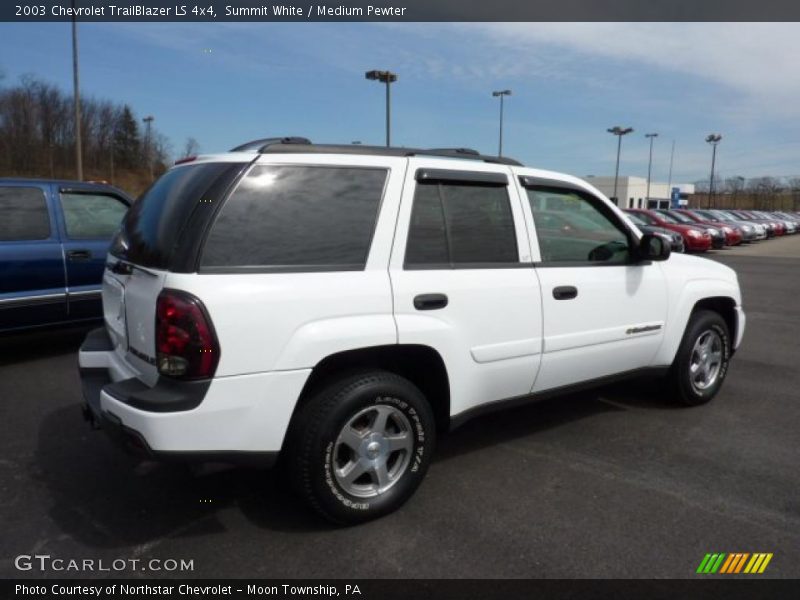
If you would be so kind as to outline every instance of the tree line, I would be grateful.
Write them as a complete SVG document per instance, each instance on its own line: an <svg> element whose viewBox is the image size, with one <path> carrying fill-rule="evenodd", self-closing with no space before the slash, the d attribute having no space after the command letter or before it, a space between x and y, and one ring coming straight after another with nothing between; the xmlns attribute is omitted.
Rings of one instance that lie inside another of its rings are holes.
<svg viewBox="0 0 800 600"><path fill-rule="evenodd" d="M751 208L761 210L785 210L800 211L800 176L786 177L765 176L749 178L738 176L719 178L715 176L713 189L712 204L719 207L744 208ZM710 178L695 182L695 194L699 203L705 206L710 192Z"/></svg>
<svg viewBox="0 0 800 600"><path fill-rule="evenodd" d="M0 87L0 176L25 176L75 179L76 175L75 156L76 135L73 98L54 85L30 76L24 76L17 85ZM105 180L125 187L136 194L149 184L150 170L155 177L165 170L169 161L170 147L166 138L152 126L148 137L146 128L129 105L93 98L81 97L81 134L84 178Z"/></svg>

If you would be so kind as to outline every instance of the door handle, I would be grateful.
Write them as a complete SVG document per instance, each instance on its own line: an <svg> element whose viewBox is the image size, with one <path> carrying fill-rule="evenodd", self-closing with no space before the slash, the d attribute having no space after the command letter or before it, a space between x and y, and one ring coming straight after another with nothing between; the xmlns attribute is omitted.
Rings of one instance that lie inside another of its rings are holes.
<svg viewBox="0 0 800 600"><path fill-rule="evenodd" d="M72 250L66 253L68 259L74 261L80 261L87 260L91 259L91 254L90 250L84 249L79 250Z"/></svg>
<svg viewBox="0 0 800 600"><path fill-rule="evenodd" d="M577 288L573 286L559 286L554 288L552 293L554 298L557 300L567 300L576 298L578 294Z"/></svg>
<svg viewBox="0 0 800 600"><path fill-rule="evenodd" d="M448 298L445 294L435 293L430 294L424 294L418 295L413 299L414 307L418 310L431 310L440 309L446 307L448 303Z"/></svg>

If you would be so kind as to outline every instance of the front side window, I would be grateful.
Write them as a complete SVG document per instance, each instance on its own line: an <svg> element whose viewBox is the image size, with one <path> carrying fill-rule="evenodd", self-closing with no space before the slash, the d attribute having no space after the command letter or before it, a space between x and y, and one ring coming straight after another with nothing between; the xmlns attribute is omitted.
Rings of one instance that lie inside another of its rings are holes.
<svg viewBox="0 0 800 600"><path fill-rule="evenodd" d="M387 170L382 168L303 166L276 166L254 166L223 206L206 241L201 266L207 268L249 267L279 270L350 270L363 269L366 263L387 176Z"/></svg>
<svg viewBox="0 0 800 600"><path fill-rule="evenodd" d="M448 268L489 265L517 264L519 259L513 218L506 186L451 182L420 182L417 186L414 199L405 258L405 266L429 268L433 267Z"/></svg>
<svg viewBox="0 0 800 600"><path fill-rule="evenodd" d="M72 193L62 193L60 197L64 216L67 236L73 239L110 238L118 228L127 210L127 206L119 199L113 196L106 194Z"/></svg>
<svg viewBox="0 0 800 600"><path fill-rule="evenodd" d="M623 264L630 261L630 246L628 237L624 229L604 211L597 207L599 200L594 201L587 196L577 191L540 187L527 187L526 191L534 220L543 263L578 263Z"/></svg>
<svg viewBox="0 0 800 600"><path fill-rule="evenodd" d="M42 240L50 237L50 223L45 196L41 189L32 187L0 186L0 241L11 241Z"/></svg>

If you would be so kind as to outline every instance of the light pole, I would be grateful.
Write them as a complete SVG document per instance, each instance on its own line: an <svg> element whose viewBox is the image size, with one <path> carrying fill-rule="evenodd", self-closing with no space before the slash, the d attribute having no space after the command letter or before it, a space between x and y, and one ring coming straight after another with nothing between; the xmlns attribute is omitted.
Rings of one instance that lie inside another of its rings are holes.
<svg viewBox="0 0 800 600"><path fill-rule="evenodd" d="M617 192L618 190L618 181L621 147L621 142L622 136L634 132L633 128L629 127L624 128L616 125L615 127L607 129L608 132L618 136L618 146L616 162L616 166L614 184L614 192L613 201L618 204Z"/></svg>
<svg viewBox="0 0 800 600"><path fill-rule="evenodd" d="M81 115L79 85L78 49L77 24L75 14L75 0L72 0L73 15L72 20L72 47L73 69L74 102L75 138L76 172L77 180L82 181L83 177L82 152L82 134Z"/></svg>
<svg viewBox="0 0 800 600"><path fill-rule="evenodd" d="M491 96L500 98L500 110L499 133L499 147L498 156L502 156L503 136L503 127L504 105L504 97L512 95L512 91L508 89L505 90L493 91Z"/></svg>
<svg viewBox="0 0 800 600"><path fill-rule="evenodd" d="M649 153L648 172L647 181L646 200L647 204L646 208L649 208L650 195L651 183L651 174L653 151L653 147L654 139L660 134L656 133L647 133L644 137L649 138L650 144Z"/></svg>
<svg viewBox="0 0 800 600"><path fill-rule="evenodd" d="M672 181L673 167L675 147L675 140L673 140L672 145L670 159L669 175L668 180L668 189L671 199L672 193L672 187L671 185ZM670 204L671 206L671 201Z"/></svg>
<svg viewBox="0 0 800 600"><path fill-rule="evenodd" d="M712 145L712 158L708 200L707 208L711 208L712 197L714 192L714 183L715 161L717 143L718 144L722 138L721 134L712 134L707 135L705 141Z"/></svg>
<svg viewBox="0 0 800 600"><path fill-rule="evenodd" d="M386 146L389 147L391 138L390 131L391 108L390 95L390 83L397 81L397 75L389 71L372 70L365 73L366 79L381 82L385 84L386 94Z"/></svg>
<svg viewBox="0 0 800 600"><path fill-rule="evenodd" d="M146 125L145 141L146 151L146 158L150 181L153 182L153 170L151 146L152 145L151 132L151 124L155 118L151 115L149 115L143 118L143 121Z"/></svg>

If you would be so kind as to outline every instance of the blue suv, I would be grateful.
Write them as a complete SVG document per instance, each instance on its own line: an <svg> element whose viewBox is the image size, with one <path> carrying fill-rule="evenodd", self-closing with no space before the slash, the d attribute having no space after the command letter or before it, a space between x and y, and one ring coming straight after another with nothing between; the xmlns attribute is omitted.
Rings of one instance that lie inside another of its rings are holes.
<svg viewBox="0 0 800 600"><path fill-rule="evenodd" d="M121 190L105 184L55 180L0 178L0 332L97 319L102 316L101 285L106 257L112 237L131 203L131 199Z"/></svg>

